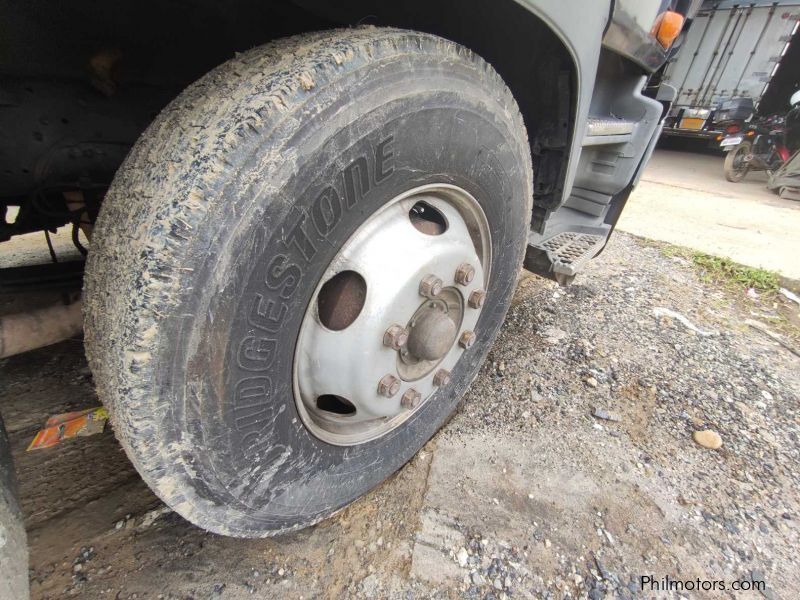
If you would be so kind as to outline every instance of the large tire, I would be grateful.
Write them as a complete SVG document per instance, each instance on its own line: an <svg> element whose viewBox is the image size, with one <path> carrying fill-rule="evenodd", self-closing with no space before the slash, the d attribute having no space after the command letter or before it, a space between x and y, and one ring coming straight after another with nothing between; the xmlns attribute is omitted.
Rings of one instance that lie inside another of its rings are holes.
<svg viewBox="0 0 800 600"><path fill-rule="evenodd" d="M198 526L223 534L246 537L271 535L314 524L367 492L404 464L445 423L480 367L507 311L525 248L532 198L532 171L526 132L513 97L493 69L467 49L432 35L392 29L354 28L287 38L242 54L201 78L168 106L143 135L119 171L103 203L88 259L85 289L87 352L102 401L109 408L116 435L146 482L173 509ZM478 342L461 358L450 382L391 434L353 447L327 444L310 433L299 417L292 384L294 347L308 302L335 253L362 222L397 194L432 182L457 184L477 198L491 228L491 280L477 328ZM350 197L343 187L342 169L365 159L371 165L378 152L384 162L352 203L341 201L319 221L314 220L322 189L338 189L335 199Z"/></svg>
<svg viewBox="0 0 800 600"><path fill-rule="evenodd" d="M743 142L727 153L724 163L724 170L727 181L738 183L746 176L749 170L749 164L743 164L743 159L751 150L751 144L748 142Z"/></svg>

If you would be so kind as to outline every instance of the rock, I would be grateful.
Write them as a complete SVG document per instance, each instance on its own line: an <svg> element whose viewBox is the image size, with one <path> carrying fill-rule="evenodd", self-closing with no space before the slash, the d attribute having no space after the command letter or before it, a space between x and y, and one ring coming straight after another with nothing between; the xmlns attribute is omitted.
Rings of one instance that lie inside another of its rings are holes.
<svg viewBox="0 0 800 600"><path fill-rule="evenodd" d="M364 578L361 582L361 587L366 597L370 598L376 596L380 586L377 576L373 574Z"/></svg>
<svg viewBox="0 0 800 600"><path fill-rule="evenodd" d="M144 514L138 521L137 528L144 529L151 527L161 516L171 513L172 511L168 506L162 506L155 509L153 509Z"/></svg>
<svg viewBox="0 0 800 600"><path fill-rule="evenodd" d="M769 600L774 600L775 596L771 590L767 586L764 574L762 571L754 569L750 572L751 581L755 584L760 584L758 590L761 594L763 596Z"/></svg>
<svg viewBox="0 0 800 600"><path fill-rule="evenodd" d="M610 413L603 409L599 407L595 407L592 413L593 416L599 419L610 421L617 422L621 420L619 416L613 413Z"/></svg>
<svg viewBox="0 0 800 600"><path fill-rule="evenodd" d="M559 344L563 339L567 337L567 333L563 330L556 327L547 327L540 333L544 336L546 343L554 345Z"/></svg>
<svg viewBox="0 0 800 600"><path fill-rule="evenodd" d="M693 432L693 438L696 443L702 447L710 449L717 449L721 448L723 444L721 436L716 432L712 430L703 430Z"/></svg>
<svg viewBox="0 0 800 600"><path fill-rule="evenodd" d="M462 547L459 550L456 555L456 558L460 567L464 568L468 565L469 555L466 549Z"/></svg>
<svg viewBox="0 0 800 600"><path fill-rule="evenodd" d="M551 542L549 539L545 539L544 544L546 548L550 548L551 546Z"/></svg>
<svg viewBox="0 0 800 600"><path fill-rule="evenodd" d="M615 542L615 541L611 533L604 529L603 528L603 532L609 544L613 546Z"/></svg>
<svg viewBox="0 0 800 600"><path fill-rule="evenodd" d="M484 584L485 582L484 578L483 577L478 571L475 571L471 576L472 583L479 586Z"/></svg>
<svg viewBox="0 0 800 600"><path fill-rule="evenodd" d="M599 387L598 386L598 381L595 377L591 376L584 378L584 383L590 387L595 388Z"/></svg>
<svg viewBox="0 0 800 600"><path fill-rule="evenodd" d="M732 522L726 520L724 523L724 528L729 532L735 535L739 535L740 531L738 527Z"/></svg>
<svg viewBox="0 0 800 600"><path fill-rule="evenodd" d="M598 571L602 578L606 580L611 580L611 575L603 563L595 556L594 561Z"/></svg>

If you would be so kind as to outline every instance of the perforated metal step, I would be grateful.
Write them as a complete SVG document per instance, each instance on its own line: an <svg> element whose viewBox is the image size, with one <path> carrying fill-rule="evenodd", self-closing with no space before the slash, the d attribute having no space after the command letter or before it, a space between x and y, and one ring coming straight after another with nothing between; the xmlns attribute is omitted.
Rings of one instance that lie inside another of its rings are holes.
<svg viewBox="0 0 800 600"><path fill-rule="evenodd" d="M574 276L581 268L587 262L599 252L605 240L604 236L575 232L563 232L540 243L539 246L546 251L554 272L569 277Z"/></svg>

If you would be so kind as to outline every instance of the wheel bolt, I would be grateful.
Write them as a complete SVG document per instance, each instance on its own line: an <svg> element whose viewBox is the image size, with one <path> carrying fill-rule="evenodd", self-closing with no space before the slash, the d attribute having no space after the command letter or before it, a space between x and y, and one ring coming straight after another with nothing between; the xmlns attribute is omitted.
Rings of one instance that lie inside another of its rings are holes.
<svg viewBox="0 0 800 600"><path fill-rule="evenodd" d="M402 396L401 400L401 404L404 408L411 409L416 408L420 404L421 400L421 394L412 388L409 388Z"/></svg>
<svg viewBox="0 0 800 600"><path fill-rule="evenodd" d="M395 350L400 350L401 347L405 345L408 340L409 333L405 328L400 325L394 324L387 329L383 337L383 344Z"/></svg>
<svg viewBox="0 0 800 600"><path fill-rule="evenodd" d="M427 275L420 281L419 291L421 295L430 298L437 296L441 292L443 285L442 280L434 275Z"/></svg>
<svg viewBox="0 0 800 600"><path fill-rule="evenodd" d="M468 301L469 306L474 309L478 309L482 307L485 301L486 293L484 290L474 290L470 295Z"/></svg>
<svg viewBox="0 0 800 600"><path fill-rule="evenodd" d="M445 369L439 369L435 374L433 380L433 385L437 387L442 387L447 385L450 381L450 372Z"/></svg>
<svg viewBox="0 0 800 600"><path fill-rule="evenodd" d="M463 332L459 340L459 344L465 349L470 348L474 344L476 337L475 333L468 330Z"/></svg>
<svg viewBox="0 0 800 600"><path fill-rule="evenodd" d="M388 398L395 396L399 391L401 384L398 378L390 374L388 374L381 379L378 385L378 393Z"/></svg>
<svg viewBox="0 0 800 600"><path fill-rule="evenodd" d="M468 263L463 263L457 268L454 279L460 285L465 286L472 282L474 278L475 274L475 270L473 266Z"/></svg>

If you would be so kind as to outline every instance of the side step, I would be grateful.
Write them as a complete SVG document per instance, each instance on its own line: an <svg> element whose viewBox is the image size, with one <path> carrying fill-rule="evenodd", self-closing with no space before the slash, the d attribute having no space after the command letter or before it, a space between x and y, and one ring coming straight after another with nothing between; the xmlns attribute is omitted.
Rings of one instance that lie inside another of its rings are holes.
<svg viewBox="0 0 800 600"><path fill-rule="evenodd" d="M561 285L568 285L587 262L596 256L603 247L606 237L601 235L569 231L560 233L543 241L528 246L525 259L525 268L535 273L554 279Z"/></svg>
<svg viewBox="0 0 800 600"><path fill-rule="evenodd" d="M630 141L635 128L635 122L611 117L588 117L586 130L582 145L585 146L625 143Z"/></svg>

